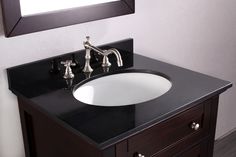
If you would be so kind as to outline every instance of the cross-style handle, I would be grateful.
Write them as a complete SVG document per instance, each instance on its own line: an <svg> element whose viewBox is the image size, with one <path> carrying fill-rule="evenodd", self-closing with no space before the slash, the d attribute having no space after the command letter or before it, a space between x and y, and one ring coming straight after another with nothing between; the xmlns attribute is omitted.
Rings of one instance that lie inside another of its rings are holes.
<svg viewBox="0 0 236 157"><path fill-rule="evenodd" d="M73 60L67 60L65 61L61 61L61 65L62 63L66 68L65 67L65 72L63 77L66 79L70 79L74 78L74 75L72 71L71 66L76 66L76 64L71 61Z"/></svg>
<svg viewBox="0 0 236 157"><path fill-rule="evenodd" d="M68 60L64 61L61 61L61 65L62 63L65 67L72 66L76 66L76 64L71 61L73 60Z"/></svg>

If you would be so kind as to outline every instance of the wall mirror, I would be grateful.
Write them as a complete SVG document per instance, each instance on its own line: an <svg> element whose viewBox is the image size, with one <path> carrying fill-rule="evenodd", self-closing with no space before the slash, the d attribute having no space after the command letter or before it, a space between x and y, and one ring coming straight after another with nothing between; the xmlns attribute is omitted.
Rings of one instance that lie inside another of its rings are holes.
<svg viewBox="0 0 236 157"><path fill-rule="evenodd" d="M9 37L36 32L44 30L56 28L70 25L87 22L101 19L118 16L134 13L135 9L135 0L1 0L2 4L2 9L4 26L5 36Z"/></svg>

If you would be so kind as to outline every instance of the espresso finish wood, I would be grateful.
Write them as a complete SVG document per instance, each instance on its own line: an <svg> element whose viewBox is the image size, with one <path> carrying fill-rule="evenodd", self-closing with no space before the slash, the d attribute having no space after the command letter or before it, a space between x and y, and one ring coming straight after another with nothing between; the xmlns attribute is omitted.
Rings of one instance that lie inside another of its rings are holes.
<svg viewBox="0 0 236 157"><path fill-rule="evenodd" d="M210 129L210 133L209 140L211 141L213 141L209 143L208 148L208 153L207 151L209 157L213 156L214 148L214 144L213 140L214 142L215 136L216 123L217 119L218 107L219 98L217 97L213 97L212 100L212 106L213 106L211 110L211 118Z"/></svg>
<svg viewBox="0 0 236 157"><path fill-rule="evenodd" d="M150 156L170 145L184 139L184 138L188 136L192 136L192 138L195 138L195 141L202 138L208 133L209 125L210 120L208 115L210 114L207 109L208 106L205 106L205 102L201 104L180 114L171 119L154 126L143 132L137 135L132 137L128 140L129 146L129 157L132 157L135 152L140 152L140 153L145 155L146 156ZM200 124L200 129L196 131L197 130L194 130L190 127L193 122ZM187 144L185 147L188 146Z"/></svg>
<svg viewBox="0 0 236 157"><path fill-rule="evenodd" d="M166 120L142 131L106 149L101 149L94 143L82 135L75 133L72 128L71 130L66 129L65 124L59 122L52 117L45 115L45 113L38 108L35 108L34 105L23 98L18 97L22 127L23 131L26 155L26 157L49 157L53 156L62 157L73 156L100 157L134 157L137 153L150 157L170 157L174 156L179 157L187 157L191 156L196 157L212 157L212 147L214 143L215 127L216 112L218 104L218 96L209 99ZM190 127L192 122L196 122L200 124L200 130L194 130Z"/></svg>
<svg viewBox="0 0 236 157"><path fill-rule="evenodd" d="M128 155L127 151L128 153L128 144L127 140L121 142L117 144L116 145L116 157L127 157Z"/></svg>
<svg viewBox="0 0 236 157"><path fill-rule="evenodd" d="M207 146L206 142L202 142L204 143L201 143L188 150L182 154L176 156L179 157L206 157L207 151Z"/></svg>
<svg viewBox="0 0 236 157"><path fill-rule="evenodd" d="M34 108L32 103L28 102L22 98L18 97L18 101L20 110L21 121L24 138L26 157L50 157L54 156L59 157L69 157L67 156L74 157L78 156L95 157L107 157L112 154L110 152L111 147L103 152L97 148L94 143L87 140L81 135L75 133L71 130L66 129L63 123L59 123L52 117L46 116L43 112L36 108ZM115 153L113 149L113 154ZM114 156L109 156L112 157Z"/></svg>
<svg viewBox="0 0 236 157"><path fill-rule="evenodd" d="M203 142L200 142L196 144L196 139L189 137L191 138L186 138L186 139L181 141L176 144L170 146L153 155L152 157L171 157L176 156L181 157L186 154L192 154L188 157L192 156L191 157L195 155L204 154L202 155L208 154L206 153L207 147L207 141L205 138ZM197 147L198 153L191 151L196 151L195 148L195 147ZM191 149L193 149L194 147L194 150ZM202 141L201 139L200 141ZM199 148L200 146L200 150ZM202 156L204 157L206 156ZM191 152L193 153L190 153Z"/></svg>
<svg viewBox="0 0 236 157"><path fill-rule="evenodd" d="M214 140L210 137L214 136L215 132L214 122L216 117L214 110L217 109L218 104L217 103L218 97L214 97L187 110L159 124L155 125L128 139L116 145L117 149L116 150L117 157L122 157L124 156L133 157L137 154L141 154L145 156L160 157L170 157L174 156L187 157L191 156L202 157L212 157L211 151ZM193 121L197 122L201 126L199 130L195 130L191 129L190 125Z"/></svg>
<svg viewBox="0 0 236 157"><path fill-rule="evenodd" d="M22 130L24 142L25 153L26 157L35 156L36 156L35 142L34 137L34 132L32 122L32 117L28 114L27 113L20 105L20 102L19 104L19 109L21 121Z"/></svg>
<svg viewBox="0 0 236 157"><path fill-rule="evenodd" d="M122 0L118 1L99 4L82 7L80 7L58 11L50 12L27 16L22 16L20 9L20 0L2 0L3 22L4 20L5 36L7 37L11 37L24 34L55 28L87 22L107 18L134 13L135 9L134 0Z"/></svg>
<svg viewBox="0 0 236 157"><path fill-rule="evenodd" d="M14 29L17 24L20 20L21 19L20 2L19 0L1 0L2 11L3 19L4 28L5 34L6 36L10 36L11 33Z"/></svg>

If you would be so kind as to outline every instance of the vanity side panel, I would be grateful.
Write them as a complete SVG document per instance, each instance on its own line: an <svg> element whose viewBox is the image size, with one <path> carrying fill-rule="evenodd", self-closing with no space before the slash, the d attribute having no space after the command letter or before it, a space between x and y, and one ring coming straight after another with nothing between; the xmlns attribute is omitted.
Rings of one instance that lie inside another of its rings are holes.
<svg viewBox="0 0 236 157"><path fill-rule="evenodd" d="M34 108L34 105L18 97L18 100L20 111L22 125L22 129L24 137L24 141L26 154L27 157L54 157L52 156L59 157L76 157L80 156L85 157L102 157L102 152L92 144L89 143L62 125L53 120L52 118L41 112L38 109Z"/></svg>
<svg viewBox="0 0 236 157"><path fill-rule="evenodd" d="M211 107L211 113L210 126L210 130L208 144L208 152L207 152L209 157L213 157L214 146L215 136L216 127L217 117L218 109L219 99L219 95L216 96L212 98Z"/></svg>
<svg viewBox="0 0 236 157"><path fill-rule="evenodd" d="M24 142L25 154L26 157L36 156L35 148L34 135L31 133L33 133L32 128L33 128L32 125L31 120L27 115L25 111L21 106L21 105L17 104L19 105L19 110L21 123L23 138Z"/></svg>

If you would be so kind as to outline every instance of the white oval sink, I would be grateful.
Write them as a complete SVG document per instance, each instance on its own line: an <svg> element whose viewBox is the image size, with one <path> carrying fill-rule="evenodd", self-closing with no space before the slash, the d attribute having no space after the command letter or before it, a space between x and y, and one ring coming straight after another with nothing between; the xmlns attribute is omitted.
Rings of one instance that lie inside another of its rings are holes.
<svg viewBox="0 0 236 157"><path fill-rule="evenodd" d="M140 72L129 72L127 73L121 73L110 75L105 76L94 79L86 83L81 85L77 85L74 89L73 94L75 98L81 102L91 105L102 106L122 106L135 104L145 102L159 97L165 93L171 88L172 84L169 80L161 76L155 74Z"/></svg>

